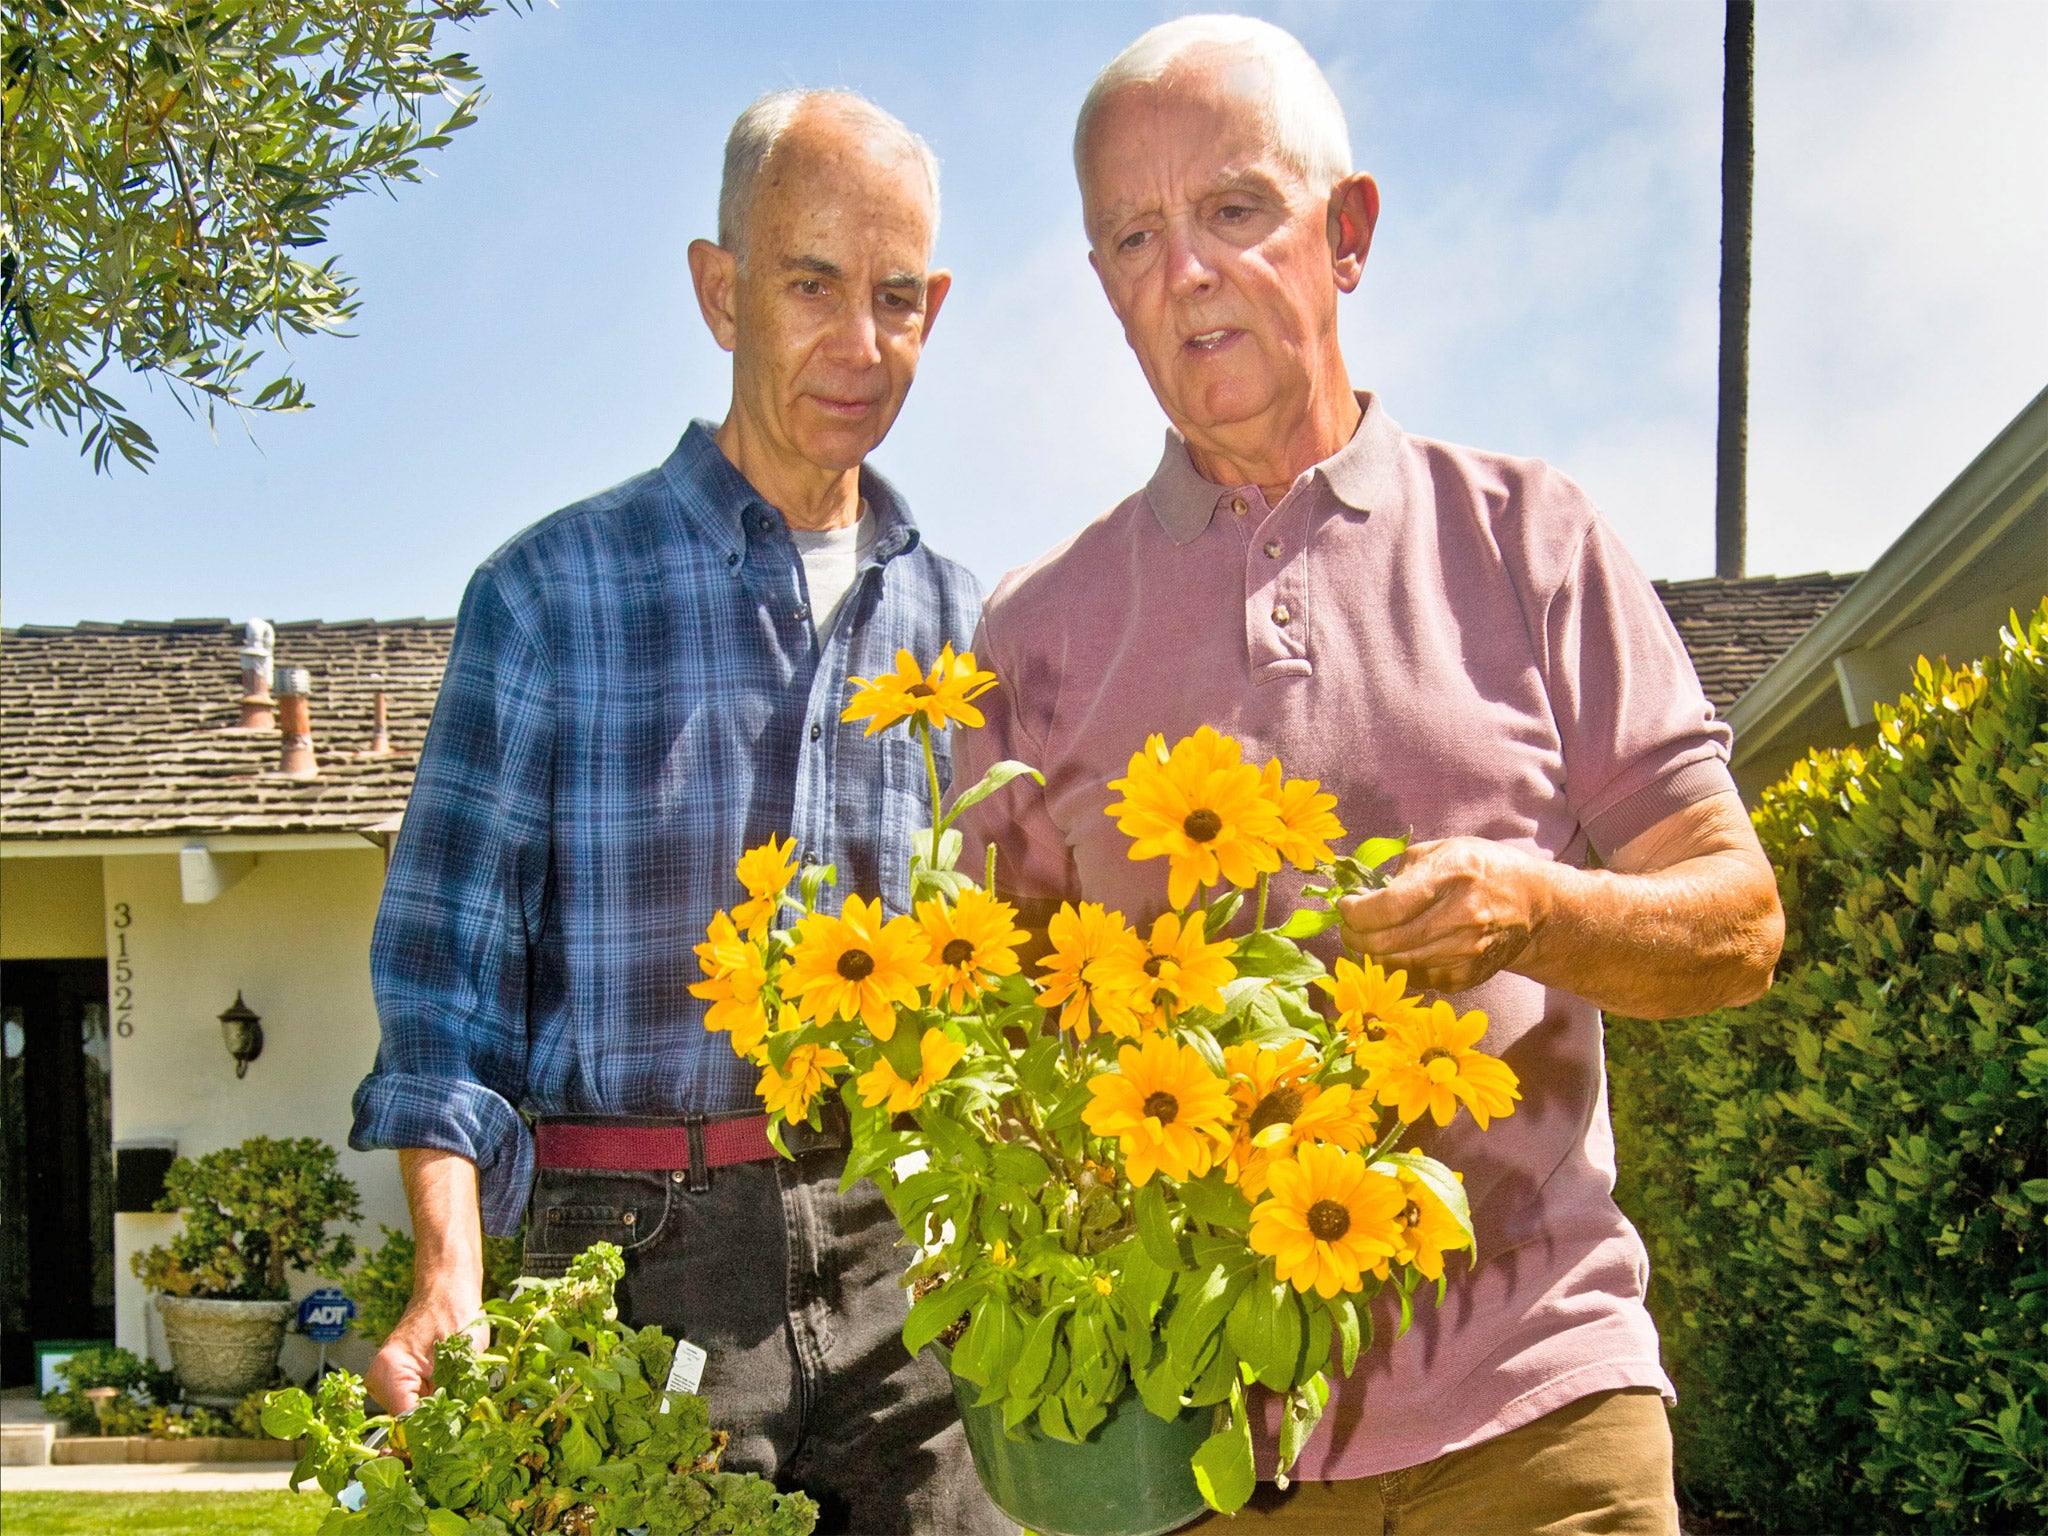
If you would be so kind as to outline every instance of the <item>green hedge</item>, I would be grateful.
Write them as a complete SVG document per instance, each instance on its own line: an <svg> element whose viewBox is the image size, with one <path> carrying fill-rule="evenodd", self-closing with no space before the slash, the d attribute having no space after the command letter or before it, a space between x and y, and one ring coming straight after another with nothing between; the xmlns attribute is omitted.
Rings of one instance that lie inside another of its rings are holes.
<svg viewBox="0 0 2048 1536"><path fill-rule="evenodd" d="M1609 1022L1609 1056L1621 1175L1618 1196L1651 1250L1651 1303L1682 1400L1675 1416L1682 1490L1696 1509L1773 1531L2007 1531L2048 1529L2048 1127L2048 810L2048 604L2002 636L2001 654L1958 672L1921 663L1914 691L1881 715L1873 747L1813 754L1762 797L1754 822L1779 875L1789 933L1775 988L1756 1004L1681 1023Z"/></svg>

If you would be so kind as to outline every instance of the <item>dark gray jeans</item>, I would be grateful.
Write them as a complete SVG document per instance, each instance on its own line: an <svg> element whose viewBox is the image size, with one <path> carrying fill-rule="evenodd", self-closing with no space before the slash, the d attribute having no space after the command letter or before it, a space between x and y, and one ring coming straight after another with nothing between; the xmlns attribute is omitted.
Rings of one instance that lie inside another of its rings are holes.
<svg viewBox="0 0 2048 1536"><path fill-rule="evenodd" d="M554 1277L592 1241L611 1240L626 1252L626 1275L617 1295L622 1318L636 1327L653 1323L709 1352L702 1385L715 1425L731 1434L724 1466L805 1490L821 1505L820 1531L872 1535L917 1532L988 1536L1016 1531L987 1500L973 1469L946 1374L929 1353L913 1361L899 1340L907 1305L897 1224L872 1180L838 1192L844 1152L816 1150L789 1161L741 1164L713 1170L708 1190L692 1191L687 1173L540 1169L531 1198L525 1252L527 1273Z"/></svg>

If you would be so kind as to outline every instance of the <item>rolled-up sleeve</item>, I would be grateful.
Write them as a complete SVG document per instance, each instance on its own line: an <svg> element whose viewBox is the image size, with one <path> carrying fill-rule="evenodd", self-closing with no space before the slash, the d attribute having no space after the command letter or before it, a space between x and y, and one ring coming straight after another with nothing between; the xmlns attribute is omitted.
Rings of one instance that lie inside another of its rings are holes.
<svg viewBox="0 0 2048 1536"><path fill-rule="evenodd" d="M486 1230L501 1236L517 1230L534 1168L530 1136L518 1109L527 1075L530 991L539 970L536 941L548 911L553 705L547 657L503 591L504 573L487 563L473 579L463 601L445 677L383 891L372 945L371 970L382 1035L376 1063L356 1092L350 1144L356 1148L431 1148L457 1153L478 1165Z"/></svg>
<svg viewBox="0 0 2048 1536"><path fill-rule="evenodd" d="M1567 765L1567 793L1590 842L1604 858L1670 815L1710 796L1736 790L1728 768L1730 734L1705 696L1689 656L1653 587L1603 520L1589 521L1543 615L1540 638L1546 685Z"/></svg>

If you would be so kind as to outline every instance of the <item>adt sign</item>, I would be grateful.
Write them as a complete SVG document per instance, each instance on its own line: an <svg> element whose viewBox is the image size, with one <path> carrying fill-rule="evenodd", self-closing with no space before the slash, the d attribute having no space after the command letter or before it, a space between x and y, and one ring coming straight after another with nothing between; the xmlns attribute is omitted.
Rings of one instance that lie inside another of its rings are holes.
<svg viewBox="0 0 2048 1536"><path fill-rule="evenodd" d="M323 1345L338 1341L345 1336L349 1323L357 1315L357 1307L339 1288L328 1287L315 1290L303 1299L299 1305L297 1316L300 1331L310 1339Z"/></svg>

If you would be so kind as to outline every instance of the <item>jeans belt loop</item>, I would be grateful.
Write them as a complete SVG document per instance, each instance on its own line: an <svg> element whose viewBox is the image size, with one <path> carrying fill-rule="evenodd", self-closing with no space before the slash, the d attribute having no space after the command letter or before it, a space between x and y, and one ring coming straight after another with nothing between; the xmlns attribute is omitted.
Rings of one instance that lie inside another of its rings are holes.
<svg viewBox="0 0 2048 1536"><path fill-rule="evenodd" d="M709 1191L712 1184L712 1171L709 1164L704 1131L704 1120L702 1116L691 1116L686 1121L686 1127L689 1161L687 1190L692 1194L701 1194Z"/></svg>

